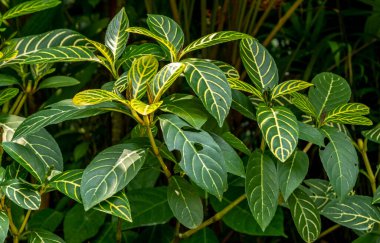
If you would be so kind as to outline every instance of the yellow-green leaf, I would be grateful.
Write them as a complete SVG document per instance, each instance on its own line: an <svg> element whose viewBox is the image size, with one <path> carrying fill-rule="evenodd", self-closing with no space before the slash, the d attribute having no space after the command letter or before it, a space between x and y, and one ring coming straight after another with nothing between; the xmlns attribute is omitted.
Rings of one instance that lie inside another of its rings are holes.
<svg viewBox="0 0 380 243"><path fill-rule="evenodd" d="M313 86L313 84L311 83L299 80L290 80L279 84L276 86L274 88L272 92L272 99L275 99L281 96L293 93L307 88L311 86Z"/></svg>
<svg viewBox="0 0 380 243"><path fill-rule="evenodd" d="M0 91L0 105L4 104L5 103L14 97L18 94L19 90L18 88L7 88L5 89Z"/></svg>
<svg viewBox="0 0 380 243"><path fill-rule="evenodd" d="M259 100L264 102L264 99L261 93L261 92L251 85L247 83L237 79L230 79L229 77L228 81L230 85L231 89L239 90L242 91L247 92L253 95L258 98L259 98Z"/></svg>
<svg viewBox="0 0 380 243"><path fill-rule="evenodd" d="M120 97L116 94L115 93L100 89L89 89L76 94L73 99L73 103L76 105L81 105L79 106L88 105L93 105L109 101L116 101L129 105L129 101L126 100Z"/></svg>
<svg viewBox="0 0 380 243"><path fill-rule="evenodd" d="M105 58L108 62L108 63L112 65L113 63L113 54L111 50L106 46L98 42L89 39L85 39L94 46Z"/></svg>
<svg viewBox="0 0 380 243"><path fill-rule="evenodd" d="M377 126L369 130L363 131L362 133L364 137L374 142L379 143L380 143L380 122Z"/></svg>
<svg viewBox="0 0 380 243"><path fill-rule="evenodd" d="M154 103L149 105L141 101L136 99L132 99L130 103L131 104L131 108L137 112L142 115L147 115L152 113L158 109L161 105L163 101L158 101L160 102Z"/></svg>
<svg viewBox="0 0 380 243"><path fill-rule="evenodd" d="M361 125L372 125L372 121L365 117L361 115L364 115L369 114L369 107L363 104L357 103L350 103L348 104L343 104L338 106L329 112L328 113L324 121L325 123L329 122L346 124Z"/></svg>
<svg viewBox="0 0 380 243"><path fill-rule="evenodd" d="M35 0L33 1L27 1L17 5L5 12L1 19L9 19L28 14L40 11L57 6L62 2L58 0Z"/></svg>
<svg viewBox="0 0 380 243"><path fill-rule="evenodd" d="M305 113L315 118L317 117L316 112L314 107L309 100L305 95L296 92L291 94L292 98L293 97L291 101L293 105L294 105L299 109Z"/></svg>

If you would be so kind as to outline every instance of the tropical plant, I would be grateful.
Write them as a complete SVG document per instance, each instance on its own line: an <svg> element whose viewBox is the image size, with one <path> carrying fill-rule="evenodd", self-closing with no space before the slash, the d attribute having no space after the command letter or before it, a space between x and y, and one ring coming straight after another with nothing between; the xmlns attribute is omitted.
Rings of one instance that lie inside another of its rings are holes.
<svg viewBox="0 0 380 243"><path fill-rule="evenodd" d="M105 215L97 210L113 216L104 238L111 234L118 243L127 238L129 230L152 225L164 225L160 229L168 240L190 238L195 241L205 235L210 242L217 238L208 226L221 219L231 229L249 235L284 236L284 211L289 209L297 230L304 241L313 242L319 238L321 230L321 215L338 224L365 234L380 223L380 212L376 204L379 197L374 173L366 155L368 139L379 143L379 126L362 133L366 138L353 141L345 125L372 125L372 121L364 116L369 114L369 107L359 103L349 103L351 90L346 80L338 75L326 72L316 75L311 81L291 80L280 82L276 63L268 51L253 36L233 31L222 31L204 36L184 47L184 35L180 27L173 19L160 15L147 15L148 29L130 26L124 8L111 21L107 28L104 44L87 38L71 30L56 30L43 34L13 39L2 53L14 53L2 59L0 65L18 70L30 90L76 84L66 77L51 77L39 82L50 71L55 62L95 62L108 70L114 81L104 83L101 88L85 90L76 94L73 99L60 101L30 115L26 119L13 115L22 108L25 94L16 100L16 105L0 117L0 125L3 129L2 148L8 156L6 162L2 164L1 239L5 240L9 230L15 242L19 240L64 242L54 231L59 224L47 228L36 222L37 213L29 219L33 211L40 208L41 195L56 190L79 203L66 215L64 225L76 225L63 233L67 242L82 242L94 236L105 220ZM60 149L52 136L45 130L46 126L70 120L99 115L110 111L123 114L134 121L130 134L119 143L100 151L86 168L64 170ZM241 80L239 72L232 66L221 61L196 58L184 58L188 53L218 44L240 40L240 56L251 83ZM260 146L249 148L228 127L226 120L232 108L257 125ZM360 153L375 197L356 195L354 190L359 172L359 160L355 147ZM310 161L307 153L312 146L319 148L319 158L329 180L307 177L310 164L318 161ZM130 33L142 35L158 42L127 45ZM174 84L187 83L184 93L172 92ZM204 221L209 203L216 214ZM81 227L91 228L86 235L79 234ZM26 78L28 66L33 79ZM175 217L175 230L169 223ZM307 96L300 91L309 88Z"/></svg>

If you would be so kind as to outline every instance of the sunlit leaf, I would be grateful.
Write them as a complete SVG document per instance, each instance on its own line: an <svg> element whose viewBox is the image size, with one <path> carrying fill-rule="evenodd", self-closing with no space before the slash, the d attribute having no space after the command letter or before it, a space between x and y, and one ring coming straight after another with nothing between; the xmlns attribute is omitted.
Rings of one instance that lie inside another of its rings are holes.
<svg viewBox="0 0 380 243"><path fill-rule="evenodd" d="M78 93L74 96L73 100L73 104L80 106L94 105L105 102L110 101L117 101L129 105L129 101L122 98L116 94L115 93L100 89L90 89Z"/></svg>
<svg viewBox="0 0 380 243"><path fill-rule="evenodd" d="M131 107L131 108L137 112L142 115L148 115L154 112L160 107L163 102L164 101L160 101L156 103L154 103L149 105L139 100L135 99L134 99L130 101Z"/></svg>
<svg viewBox="0 0 380 243"><path fill-rule="evenodd" d="M272 99L275 99L281 96L282 96L296 92L307 88L314 85L311 83L299 80L290 80L281 83L274 87L272 93Z"/></svg>
<svg viewBox="0 0 380 243"><path fill-rule="evenodd" d="M170 63L166 65L154 76L154 77L150 85L151 87L151 91L153 95L155 101L158 101L161 96L167 91L177 78L178 78L185 68L185 65L182 63Z"/></svg>
<svg viewBox="0 0 380 243"><path fill-rule="evenodd" d="M4 13L2 17L3 20L9 19L25 15L44 10L50 8L54 7L60 4L62 2L59 0L33 0L31 1L27 1L17 5L13 7Z"/></svg>
<svg viewBox="0 0 380 243"><path fill-rule="evenodd" d="M339 105L329 112L328 112L324 121L326 123L330 122L346 124L361 125L372 125L372 121L368 118L361 116L369 114L369 107L363 104L359 103L348 103L350 104L345 104Z"/></svg>

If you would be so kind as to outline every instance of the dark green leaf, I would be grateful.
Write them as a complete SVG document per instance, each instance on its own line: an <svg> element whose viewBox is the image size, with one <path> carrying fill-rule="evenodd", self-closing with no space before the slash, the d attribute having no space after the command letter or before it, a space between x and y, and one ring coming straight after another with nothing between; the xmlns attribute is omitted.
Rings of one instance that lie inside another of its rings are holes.
<svg viewBox="0 0 380 243"><path fill-rule="evenodd" d="M380 186L379 186L376 191L373 197L372 205L373 204L378 204L380 201Z"/></svg>
<svg viewBox="0 0 380 243"><path fill-rule="evenodd" d="M76 85L80 83L77 79L71 77L65 76L52 76L54 77L50 77L42 81L39 86L39 89L50 88L59 88L63 87L72 86Z"/></svg>
<svg viewBox="0 0 380 243"><path fill-rule="evenodd" d="M44 210L38 211L32 215L31 219L28 222L28 228L31 229L44 229L49 231L54 232L56 229L61 223L63 219L64 215L63 213L53 209L49 208L45 208Z"/></svg>
<svg viewBox="0 0 380 243"><path fill-rule="evenodd" d="M65 243L65 241L61 238L55 234L51 232L46 230L39 229L37 230L33 230L28 236L28 242L33 243Z"/></svg>
<svg viewBox="0 0 380 243"><path fill-rule="evenodd" d="M110 214L130 222L132 222L131 211L128 199L125 193L121 191L115 195L103 201L99 204L94 207L94 209L103 212Z"/></svg>
<svg viewBox="0 0 380 243"><path fill-rule="evenodd" d="M32 210L38 210L40 206L41 202L41 197L38 191L26 184L16 179L12 179L5 182L1 187L6 196L12 201L19 206L25 209Z"/></svg>
<svg viewBox="0 0 380 243"><path fill-rule="evenodd" d="M325 146L324 141L324 135L316 128L312 126L298 121L299 133L299 139L315 144L321 147Z"/></svg>
<svg viewBox="0 0 380 243"><path fill-rule="evenodd" d="M0 242L5 242L6 237L7 237L9 226L9 220L7 215L4 211L0 211Z"/></svg>
<svg viewBox="0 0 380 243"><path fill-rule="evenodd" d="M2 74L0 74L0 87L4 86L8 86L18 84L20 84L18 80L14 77L10 75Z"/></svg>
<svg viewBox="0 0 380 243"><path fill-rule="evenodd" d="M309 187L310 195L309 195L312 200L319 211L332 199L336 198L336 195L331 185L328 181L319 179L309 179L304 181L305 184Z"/></svg>
<svg viewBox="0 0 380 243"><path fill-rule="evenodd" d="M317 112L316 112L314 107L310 101L309 98L302 94L296 92L291 94L292 97L291 102L294 105L300 110L309 115L312 117L316 118L317 116Z"/></svg>
<svg viewBox="0 0 380 243"><path fill-rule="evenodd" d="M251 153L251 152L245 144L238 138L232 133L230 132L226 132L222 134L223 139L234 148L238 150L246 155L250 155Z"/></svg>
<svg viewBox="0 0 380 243"><path fill-rule="evenodd" d="M252 120L256 120L256 110L254 106L248 97L243 94L243 93L236 90L231 90L232 92L232 102L231 107L235 110L242 114L244 116Z"/></svg>
<svg viewBox="0 0 380 243"><path fill-rule="evenodd" d="M68 170L61 173L55 176L50 180L49 185L50 186L64 194L69 197L80 203L82 202L80 195L80 189L81 179L83 174L83 170L81 169L77 169L75 170Z"/></svg>
<svg viewBox="0 0 380 243"><path fill-rule="evenodd" d="M214 231L212 230L208 227L207 227L200 230L193 235L188 238L181 240L181 243L219 243L219 241Z"/></svg>
<svg viewBox="0 0 380 243"><path fill-rule="evenodd" d="M223 71L227 79L239 79L240 77L240 75L236 68L229 64L218 60L208 60L210 61Z"/></svg>
<svg viewBox="0 0 380 243"><path fill-rule="evenodd" d="M128 39L129 33L125 31L129 26L129 20L124 8L122 8L113 18L109 24L106 31L105 40L105 45L112 51L114 60L115 61L121 56L125 49L126 44Z"/></svg>

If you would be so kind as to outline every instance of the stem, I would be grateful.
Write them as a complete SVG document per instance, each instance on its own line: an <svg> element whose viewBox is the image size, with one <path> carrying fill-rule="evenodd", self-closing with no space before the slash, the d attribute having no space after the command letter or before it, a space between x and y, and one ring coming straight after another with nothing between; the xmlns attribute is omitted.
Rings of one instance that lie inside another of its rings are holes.
<svg viewBox="0 0 380 243"><path fill-rule="evenodd" d="M339 228L340 226L341 225L337 224L333 226L332 226L324 231L319 235L318 239L320 239L332 232Z"/></svg>
<svg viewBox="0 0 380 243"><path fill-rule="evenodd" d="M367 155L367 139L364 140L364 144L362 139L358 139L358 144L357 142L358 147L363 159L366 169L368 176L369 182L370 180L371 188L374 195L376 191L376 180Z"/></svg>
<svg viewBox="0 0 380 243"><path fill-rule="evenodd" d="M20 228L18 232L18 235L21 235L23 232L29 219L30 215L32 211L30 210L28 210L24 219Z"/></svg>
<svg viewBox="0 0 380 243"><path fill-rule="evenodd" d="M186 238L192 235L200 230L217 221L221 219L225 215L232 209L245 199L246 199L246 194L244 194L232 202L226 207L224 209L217 213L212 217L202 223L202 224L195 228L187 231L179 235L180 238Z"/></svg>
<svg viewBox="0 0 380 243"><path fill-rule="evenodd" d="M265 149L265 141L264 136L261 141L260 149L261 149L263 153Z"/></svg>
<svg viewBox="0 0 380 243"><path fill-rule="evenodd" d="M309 142L305 147L303 150L303 152L307 153L311 147L312 147L313 143Z"/></svg>
<svg viewBox="0 0 380 243"><path fill-rule="evenodd" d="M8 208L6 209L9 221L10 228L11 232L14 236L17 236L18 232L18 230L13 221L12 214L11 215L11 210L12 209ZM18 240L17 241L18 243Z"/></svg>
<svg viewBox="0 0 380 243"><path fill-rule="evenodd" d="M27 94L25 93L23 93L22 97L17 106L14 112L13 113L14 115L18 115L21 110L21 109L25 102L27 97Z"/></svg>
<svg viewBox="0 0 380 243"><path fill-rule="evenodd" d="M122 241L122 219L120 218L118 218L117 228L116 237L116 241L117 243L121 243Z"/></svg>
<svg viewBox="0 0 380 243"><path fill-rule="evenodd" d="M180 17L180 16L176 2L176 0L170 0L170 5L174 20L179 24L181 24Z"/></svg>
<svg viewBox="0 0 380 243"><path fill-rule="evenodd" d="M157 146L151 129L150 124L149 118L148 116L144 116L143 118L147 129L150 142L153 151L155 155L159 161L164 172L167 178L169 178L171 177L171 173L167 167L163 159Z"/></svg>
<svg viewBox="0 0 380 243"><path fill-rule="evenodd" d="M260 29L260 28L266 19L270 12L275 2L275 0L271 0L268 5L268 6L261 17L260 18L256 25L254 30L252 34L252 36L255 36L257 34Z"/></svg>

